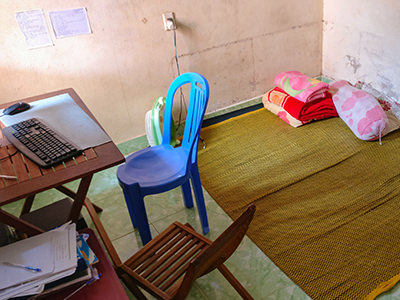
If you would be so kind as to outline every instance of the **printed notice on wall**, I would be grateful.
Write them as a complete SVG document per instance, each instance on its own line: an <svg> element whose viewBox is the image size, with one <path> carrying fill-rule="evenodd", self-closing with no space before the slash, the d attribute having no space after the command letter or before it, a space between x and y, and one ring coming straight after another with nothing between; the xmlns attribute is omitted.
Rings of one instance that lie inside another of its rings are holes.
<svg viewBox="0 0 400 300"><path fill-rule="evenodd" d="M77 8L75 9L61 10L57 11L53 11L49 12L49 15L56 39L92 33L89 22L86 8Z"/></svg>
<svg viewBox="0 0 400 300"><path fill-rule="evenodd" d="M16 12L16 19L19 26L25 38L27 45L29 49L39 48L40 47L53 46L53 42L52 42L46 22L43 11L41 10L32 10L30 11Z"/></svg>

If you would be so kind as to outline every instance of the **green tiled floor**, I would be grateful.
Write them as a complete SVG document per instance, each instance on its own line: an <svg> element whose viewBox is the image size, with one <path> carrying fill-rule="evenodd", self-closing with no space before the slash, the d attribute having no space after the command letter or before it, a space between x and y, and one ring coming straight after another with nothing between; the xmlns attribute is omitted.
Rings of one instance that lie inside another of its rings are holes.
<svg viewBox="0 0 400 300"><path fill-rule="evenodd" d="M310 299L271 262L246 236L242 243L234 254L227 262L227 266L252 295L256 299L262 300L273 299ZM116 167L95 174L87 196L96 204L103 208L100 218L121 259L126 259L142 246L138 232L133 229L125 203L123 195L116 178ZM168 225L175 221L179 221L183 223L189 222L197 231L201 232L201 227L196 208L187 210L184 206L180 189L176 189L163 194L147 196L145 202L153 236L165 229ZM197 280L190 293L189 299L242 299L218 271L213 272ZM204 189L210 227L210 231L207 237L214 240L232 221ZM35 199L33 210L57 200L64 196L56 190L52 190L41 193ZM147 141L145 137L141 137L119 145L121 152L125 155L147 146ZM7 212L18 214L22 205L22 201L3 206ZM84 208L82 212L89 227L93 227L90 218ZM75 189L79 182L73 182L67 186ZM135 299L131 294L130 299Z"/></svg>
<svg viewBox="0 0 400 300"><path fill-rule="evenodd" d="M281 272L249 238L245 237L238 249L226 263L228 267L255 299L263 300L272 299L311 299L285 275ZM122 194L115 178L115 170L101 173L94 179L96 188L98 180L102 180L101 184L103 191L96 195L90 189L90 197L97 204L104 208L101 219L115 246L121 258L124 259L128 257L142 245L137 231L132 228ZM154 235L163 230L174 221L179 221L183 223L189 222L197 231L201 233L201 226L196 208L188 209L184 207L180 188L163 194L147 196L145 202L152 233ZM217 270L196 281L188 299L242 299L237 293ZM213 240L225 229L231 224L232 220L218 205L204 189L204 191L210 227L210 232L206 236ZM130 142L119 145L121 151L126 155L131 152L138 150L147 145L146 137L142 137ZM112 201L113 207L106 206L107 201ZM118 222L112 217L119 213ZM125 229L122 235L121 228ZM109 188L104 188L107 183Z"/></svg>
<svg viewBox="0 0 400 300"><path fill-rule="evenodd" d="M271 261L249 238L245 237L238 249L226 263L228 267L255 299L260 300L301 300L310 298L282 272L274 265ZM133 229L125 203L123 195L116 178L116 167L95 174L87 196L96 204L103 208L100 218L120 257L123 261L142 246L137 230ZM201 226L196 209L188 209L184 207L180 189L176 189L166 193L146 197L145 202L153 236L164 229L175 220L184 223L189 222L197 231L201 232ZM187 299L207 299L211 300L228 299L233 300L241 298L217 270L196 281ZM207 237L214 240L232 221L204 189L210 228L210 232ZM148 146L146 137L141 137L119 145L121 152L126 155ZM64 196L56 190L51 190L38 195L34 203L34 209L60 199ZM389 300L400 299L400 289L397 285L389 294L377 297L381 300ZM8 212L18 214L23 202L18 202L2 207ZM83 214L89 226L93 227L87 212L83 208ZM76 188L78 182L72 182L69 187ZM130 299L136 299L131 294Z"/></svg>
<svg viewBox="0 0 400 300"><path fill-rule="evenodd" d="M245 237L238 249L226 263L228 267L255 299L260 300L296 300L311 299L281 271L270 260L249 238ZM122 193L117 181L115 167L95 175L89 191L89 198L104 209L101 215L101 220L107 231L122 260L127 258L142 246L138 232L132 227ZM163 194L147 196L145 200L146 208L153 236L165 229L168 225L175 221L183 223L189 222L197 231L201 233L201 226L196 208L188 209L184 207L180 188ZM210 300L227 299L233 300L241 298L218 271L213 272L197 280L192 289L188 299L206 299ZM221 209L208 193L204 191L210 227L210 233L205 236L213 240L232 222L228 215ZM141 137L119 145L121 152L126 155L147 146L147 141L145 137ZM376 298L382 300L389 300L400 299L400 288L396 287L389 293ZM89 223L90 219L85 212L85 218ZM135 299L132 295L130 299ZM150 295L148 299L153 299Z"/></svg>

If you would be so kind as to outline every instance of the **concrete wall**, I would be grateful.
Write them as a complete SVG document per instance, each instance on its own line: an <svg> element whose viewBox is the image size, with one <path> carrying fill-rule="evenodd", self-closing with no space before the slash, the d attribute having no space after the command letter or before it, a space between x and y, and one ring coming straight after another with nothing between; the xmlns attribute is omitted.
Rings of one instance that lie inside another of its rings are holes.
<svg viewBox="0 0 400 300"><path fill-rule="evenodd" d="M172 0L167 1L155 0L150 1L138 0L72 0L68 1L54 0L1 0L0 7L0 99L1 103L68 87L75 89L115 141L120 142L144 134L144 115L151 107L156 98L166 94L169 84L176 75L172 34L163 30L162 12L174 11L178 22L177 43L180 59L181 72L194 71L202 74L209 80L211 91L208 113L230 105L261 95L272 86L274 76L281 71L297 69L311 76L321 75L322 26L322 0L295 0L275 1L253 0L248 1L232 0L212 0L194 1ZM87 7L93 34L54 40L54 47L28 50L15 19L15 12L36 9L43 9L48 19L48 11L78 7Z"/></svg>
<svg viewBox="0 0 400 300"><path fill-rule="evenodd" d="M370 0L361 1L355 0L324 0L323 58L322 74L338 79L344 79L354 83L361 81L365 83L365 88L378 96L385 96L400 103L400 26L400 2L396 0L384 0L380 1Z"/></svg>

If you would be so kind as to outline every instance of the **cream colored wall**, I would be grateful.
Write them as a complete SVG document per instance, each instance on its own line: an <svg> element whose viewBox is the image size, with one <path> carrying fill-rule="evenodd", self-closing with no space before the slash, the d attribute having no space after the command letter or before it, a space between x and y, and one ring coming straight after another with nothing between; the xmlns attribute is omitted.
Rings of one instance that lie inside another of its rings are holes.
<svg viewBox="0 0 400 300"><path fill-rule="evenodd" d="M69 87L75 89L115 141L120 142L145 133L144 116L158 96L165 95L170 83L176 75L172 34L163 30L162 12L174 11L178 23L177 42L180 59L181 72L193 71L203 74L209 81L211 90L208 112L212 112L233 104L261 95L272 86L274 76L281 71L297 69L311 76L319 75L321 71L322 21L322 0L251 1L229 0L178 1L90 0L85 1L73 0L2 0L0 4L0 95L0 103ZM15 12L40 8L44 10L48 21L48 11L79 7L87 7L93 34L54 40L55 46L31 50L27 50L23 36L15 22Z"/></svg>
<svg viewBox="0 0 400 300"><path fill-rule="evenodd" d="M383 0L379 1L371 0L324 0L323 57L323 74L338 79L344 79L354 83L361 81L365 83L366 87L370 92L392 98L400 103L400 21L400 2L396 0Z"/></svg>

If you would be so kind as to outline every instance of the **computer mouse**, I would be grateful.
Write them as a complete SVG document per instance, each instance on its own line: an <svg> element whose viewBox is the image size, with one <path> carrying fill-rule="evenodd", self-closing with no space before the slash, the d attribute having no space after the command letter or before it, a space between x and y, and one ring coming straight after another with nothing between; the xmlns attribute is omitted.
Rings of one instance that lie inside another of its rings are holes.
<svg viewBox="0 0 400 300"><path fill-rule="evenodd" d="M22 112L27 110L31 108L31 105L25 102L20 102L15 104L14 104L4 109L3 112L4 115L14 115Z"/></svg>

